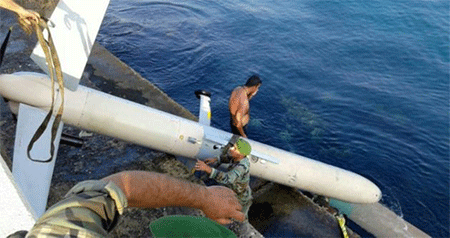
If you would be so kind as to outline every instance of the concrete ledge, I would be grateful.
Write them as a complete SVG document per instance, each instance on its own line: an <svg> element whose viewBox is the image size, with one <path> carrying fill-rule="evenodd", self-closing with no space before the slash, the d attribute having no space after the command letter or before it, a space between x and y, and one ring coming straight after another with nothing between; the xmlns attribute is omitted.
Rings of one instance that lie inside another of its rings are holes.
<svg viewBox="0 0 450 238"><path fill-rule="evenodd" d="M102 46L97 43L95 43L88 61L83 77L91 82L102 91L120 97L163 111L195 121L199 119L172 99L165 93L139 74L108 51ZM196 100L193 91L191 99Z"/></svg>

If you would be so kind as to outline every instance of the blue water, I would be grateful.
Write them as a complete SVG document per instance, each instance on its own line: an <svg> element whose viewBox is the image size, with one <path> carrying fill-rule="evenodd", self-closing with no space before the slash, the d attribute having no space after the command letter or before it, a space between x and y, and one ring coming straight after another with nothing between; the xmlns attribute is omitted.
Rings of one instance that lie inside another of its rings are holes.
<svg viewBox="0 0 450 238"><path fill-rule="evenodd" d="M197 115L199 103L193 92L198 89L206 89L212 93L212 126L230 131L227 104L229 95L233 88L244 83L252 73L260 74L264 85L251 102L250 138L361 174L376 183L383 192L382 203L409 222L434 237L449 237L449 1L388 1L329 1L307 0L285 1L253 0L193 1L111 1L98 38L101 44L191 112Z"/></svg>

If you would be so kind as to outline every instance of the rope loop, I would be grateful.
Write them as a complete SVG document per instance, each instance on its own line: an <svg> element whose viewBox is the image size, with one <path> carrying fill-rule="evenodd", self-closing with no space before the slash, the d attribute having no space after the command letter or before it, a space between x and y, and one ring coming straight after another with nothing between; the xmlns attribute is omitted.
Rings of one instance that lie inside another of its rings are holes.
<svg viewBox="0 0 450 238"><path fill-rule="evenodd" d="M41 18L38 23L34 23L33 26L37 36L39 43L42 48L45 55L52 86L51 91L52 102L49 111L41 124L33 136L27 148L27 152L28 158L32 161L36 162L45 163L51 162L54 154L55 148L54 144L58 128L62 119L62 115L64 107L64 92L63 77L60 63L54 43L51 34L50 30L46 21ZM57 112L52 126L51 133L51 140L50 157L45 160L37 160L32 158L30 153L33 147L35 142L41 137L45 130L47 128L54 110L55 104L55 77L58 84L58 91L61 98L61 103ZM45 29L48 35L48 39L46 40L43 33Z"/></svg>

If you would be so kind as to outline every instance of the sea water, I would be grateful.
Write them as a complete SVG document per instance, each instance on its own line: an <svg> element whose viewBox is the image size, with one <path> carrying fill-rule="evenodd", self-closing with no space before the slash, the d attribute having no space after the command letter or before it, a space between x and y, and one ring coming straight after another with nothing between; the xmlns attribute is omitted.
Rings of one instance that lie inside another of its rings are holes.
<svg viewBox="0 0 450 238"><path fill-rule="evenodd" d="M383 192L382 203L404 219L433 237L449 237L449 1L426 1L417 0L399 1L380 0L370 1L326 1L310 0L280 1L258 0L186 1L111 1L97 40L110 51L193 113L198 114L199 103L193 92L198 89L211 91L212 126L229 131L228 98L234 87L244 84L247 78L256 72L264 82L259 92L251 101L251 117L248 136L255 140L358 173L376 183ZM276 236L276 227L270 235Z"/></svg>

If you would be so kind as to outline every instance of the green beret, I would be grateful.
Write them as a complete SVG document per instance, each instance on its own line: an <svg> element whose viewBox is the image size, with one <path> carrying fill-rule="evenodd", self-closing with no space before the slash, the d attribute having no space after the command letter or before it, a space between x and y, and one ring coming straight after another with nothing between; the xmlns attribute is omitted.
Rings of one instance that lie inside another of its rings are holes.
<svg viewBox="0 0 450 238"><path fill-rule="evenodd" d="M230 238L236 238L237 236L231 231L222 225L209 219L205 217L190 216L180 215L174 215L170 216L166 216L158 219L150 224L150 229L154 237L207 237Z"/></svg>
<svg viewBox="0 0 450 238"><path fill-rule="evenodd" d="M236 143L237 150L242 154L246 156L250 154L251 152L251 145L245 140L241 138L239 138Z"/></svg>

